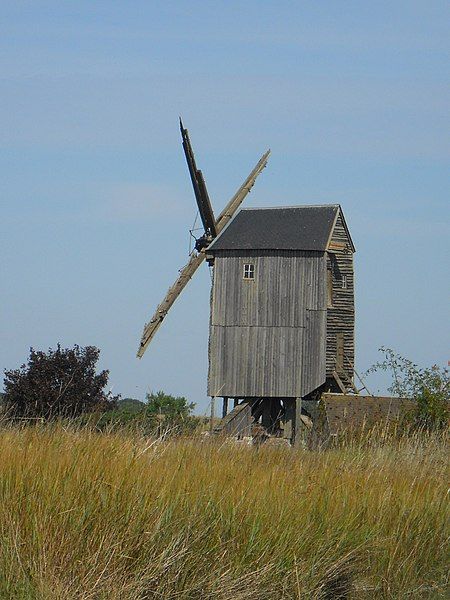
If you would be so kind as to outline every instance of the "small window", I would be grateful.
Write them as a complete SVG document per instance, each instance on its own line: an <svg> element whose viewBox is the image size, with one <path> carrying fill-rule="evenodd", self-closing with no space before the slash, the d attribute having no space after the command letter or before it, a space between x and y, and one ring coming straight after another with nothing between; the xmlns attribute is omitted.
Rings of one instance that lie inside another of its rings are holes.
<svg viewBox="0 0 450 600"><path fill-rule="evenodd" d="M254 264L244 264L243 278L247 280L254 280L255 268Z"/></svg>
<svg viewBox="0 0 450 600"><path fill-rule="evenodd" d="M346 290L347 288L348 290L348 285L347 276L348 275L344 274L342 276L342 289Z"/></svg>

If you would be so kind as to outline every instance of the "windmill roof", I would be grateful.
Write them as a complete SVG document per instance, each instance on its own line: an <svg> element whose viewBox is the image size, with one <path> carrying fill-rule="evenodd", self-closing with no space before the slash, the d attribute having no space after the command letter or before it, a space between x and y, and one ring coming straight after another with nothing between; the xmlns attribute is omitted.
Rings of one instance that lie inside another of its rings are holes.
<svg viewBox="0 0 450 600"><path fill-rule="evenodd" d="M246 250L250 249L326 251L338 213L342 212L339 204L333 205L316 205L270 208L242 209L207 249L212 252L220 250ZM350 244L353 246L349 235Z"/></svg>

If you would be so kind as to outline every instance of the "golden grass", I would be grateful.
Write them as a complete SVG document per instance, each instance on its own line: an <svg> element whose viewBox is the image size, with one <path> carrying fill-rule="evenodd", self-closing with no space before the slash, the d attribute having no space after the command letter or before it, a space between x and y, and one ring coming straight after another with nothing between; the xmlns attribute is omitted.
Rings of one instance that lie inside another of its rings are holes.
<svg viewBox="0 0 450 600"><path fill-rule="evenodd" d="M448 483L447 447L444 437L413 437L370 445L358 444L319 452L270 447L254 448L236 444L183 439L156 443L128 434L65 430L61 427L4 429L0 434L0 598L43 599L226 599L445 598L447 593Z"/></svg>

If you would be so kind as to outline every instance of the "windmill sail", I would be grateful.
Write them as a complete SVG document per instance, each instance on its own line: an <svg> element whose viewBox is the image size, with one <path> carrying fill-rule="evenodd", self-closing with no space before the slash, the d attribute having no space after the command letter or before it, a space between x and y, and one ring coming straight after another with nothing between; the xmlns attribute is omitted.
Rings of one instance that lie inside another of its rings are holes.
<svg viewBox="0 0 450 600"><path fill-rule="evenodd" d="M145 325L140 344L137 353L138 358L142 357L146 349L165 317L167 313L186 285L205 258L205 252L201 251L198 253L193 253L187 265L180 270L178 278L175 282L169 289L164 299L159 305L150 321ZM260 159L255 167L221 213L216 222L216 228L217 234L220 233L232 217L253 186L258 176L266 166L270 153L269 149Z"/></svg>
<svg viewBox="0 0 450 600"><path fill-rule="evenodd" d="M182 138L183 147L196 199L200 215L207 238L211 239L217 236L216 224L211 204L202 172L197 168L193 151L188 134L188 130L184 128L183 124L180 117L180 127Z"/></svg>

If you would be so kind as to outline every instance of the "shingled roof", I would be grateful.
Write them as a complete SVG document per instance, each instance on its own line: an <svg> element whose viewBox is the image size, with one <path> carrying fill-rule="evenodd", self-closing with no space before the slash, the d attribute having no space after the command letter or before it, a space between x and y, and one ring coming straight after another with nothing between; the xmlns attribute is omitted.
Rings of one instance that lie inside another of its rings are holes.
<svg viewBox="0 0 450 600"><path fill-rule="evenodd" d="M287 250L326 251L329 240L339 211L341 206L337 205L317 205L271 208L242 209L217 238L213 241L207 250L212 252L220 250L272 250L276 249Z"/></svg>

